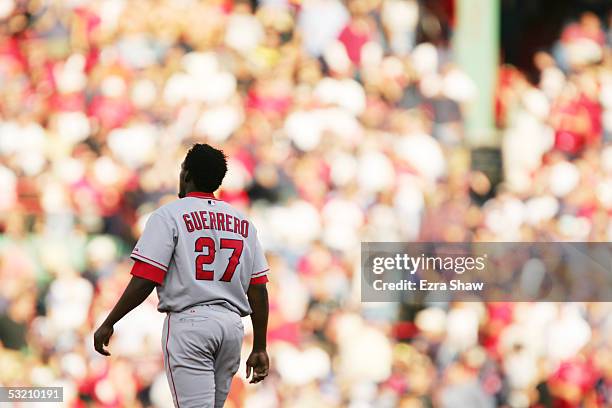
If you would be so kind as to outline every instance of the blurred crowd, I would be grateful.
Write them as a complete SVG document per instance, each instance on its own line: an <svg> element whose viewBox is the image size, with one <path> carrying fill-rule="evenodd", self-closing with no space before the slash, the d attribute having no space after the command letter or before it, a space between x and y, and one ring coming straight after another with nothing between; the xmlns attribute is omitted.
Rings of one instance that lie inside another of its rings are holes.
<svg viewBox="0 0 612 408"><path fill-rule="evenodd" d="M241 0L0 0L0 368L0 385L62 385L67 407L170 407L172 401L163 371L160 341L163 315L156 312L156 295L116 325L108 359L94 353L91 334L113 305L131 276L128 256L151 210L176 197L180 163L191 142L207 142L225 149L231 168L218 196L245 211L257 226L271 266L269 344L273 373L259 386L246 384L243 365L232 386L227 407L603 407L612 405L612 317L607 303L466 303L410 305L360 302L360 241L611 241L612 233L612 25L590 12L562 27L557 44L534 55L535 79L510 66L500 66L495 113L502 151L504 181L496 187L485 172L472 171L463 118L477 87L453 62L452 51L452 1L442 1L435 12L412 0L264 0L257 6ZM242 353L251 351L249 322Z"/></svg>

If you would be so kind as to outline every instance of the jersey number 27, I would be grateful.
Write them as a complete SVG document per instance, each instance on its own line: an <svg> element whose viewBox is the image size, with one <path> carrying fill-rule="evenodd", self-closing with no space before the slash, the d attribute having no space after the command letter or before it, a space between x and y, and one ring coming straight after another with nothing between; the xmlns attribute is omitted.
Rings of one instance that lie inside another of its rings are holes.
<svg viewBox="0 0 612 408"><path fill-rule="evenodd" d="M196 269L196 280L214 280L214 270L205 269L205 265L210 265L214 262L216 253L215 242L211 237L199 237L195 243L195 252L204 252L205 247L208 253L197 256L195 265ZM219 281L230 282L237 267L240 262L240 257L243 250L243 240L222 238L220 241L220 249L231 249L232 253L230 257L226 268Z"/></svg>

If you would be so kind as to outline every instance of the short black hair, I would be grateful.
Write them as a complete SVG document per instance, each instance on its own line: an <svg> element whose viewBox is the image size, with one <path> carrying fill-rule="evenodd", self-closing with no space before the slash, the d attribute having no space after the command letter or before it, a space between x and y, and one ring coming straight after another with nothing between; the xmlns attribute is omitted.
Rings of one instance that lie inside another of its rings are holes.
<svg viewBox="0 0 612 408"><path fill-rule="evenodd" d="M188 152L184 161L184 169L189 172L189 176L199 190L203 192L213 192L217 190L221 184L227 172L227 159L224 152L207 144L195 144Z"/></svg>

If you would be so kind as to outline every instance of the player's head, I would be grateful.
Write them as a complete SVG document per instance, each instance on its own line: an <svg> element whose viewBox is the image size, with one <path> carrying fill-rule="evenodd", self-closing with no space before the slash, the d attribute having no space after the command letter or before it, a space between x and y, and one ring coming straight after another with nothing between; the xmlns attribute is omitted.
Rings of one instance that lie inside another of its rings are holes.
<svg viewBox="0 0 612 408"><path fill-rule="evenodd" d="M220 186L227 171L227 162L225 154L221 151L207 144L195 144L188 152L182 164L181 169L179 187L179 197L183 199L190 191L212 192L216 191Z"/></svg>

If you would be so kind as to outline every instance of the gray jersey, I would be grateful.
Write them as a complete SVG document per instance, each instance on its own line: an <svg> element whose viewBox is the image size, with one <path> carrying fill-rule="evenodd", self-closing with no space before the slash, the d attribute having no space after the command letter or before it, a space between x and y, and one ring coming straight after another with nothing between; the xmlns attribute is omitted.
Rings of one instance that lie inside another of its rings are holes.
<svg viewBox="0 0 612 408"><path fill-rule="evenodd" d="M214 198L213 194L203 193L191 193L186 197L162 206L149 217L142 235L131 254L131 258L156 267L165 272L162 283L157 289L159 300L158 310L162 312L178 312L199 304L220 304L244 316L251 313L246 293L250 284L266 283L269 268L257 236L257 230L242 214L226 202Z"/></svg>

